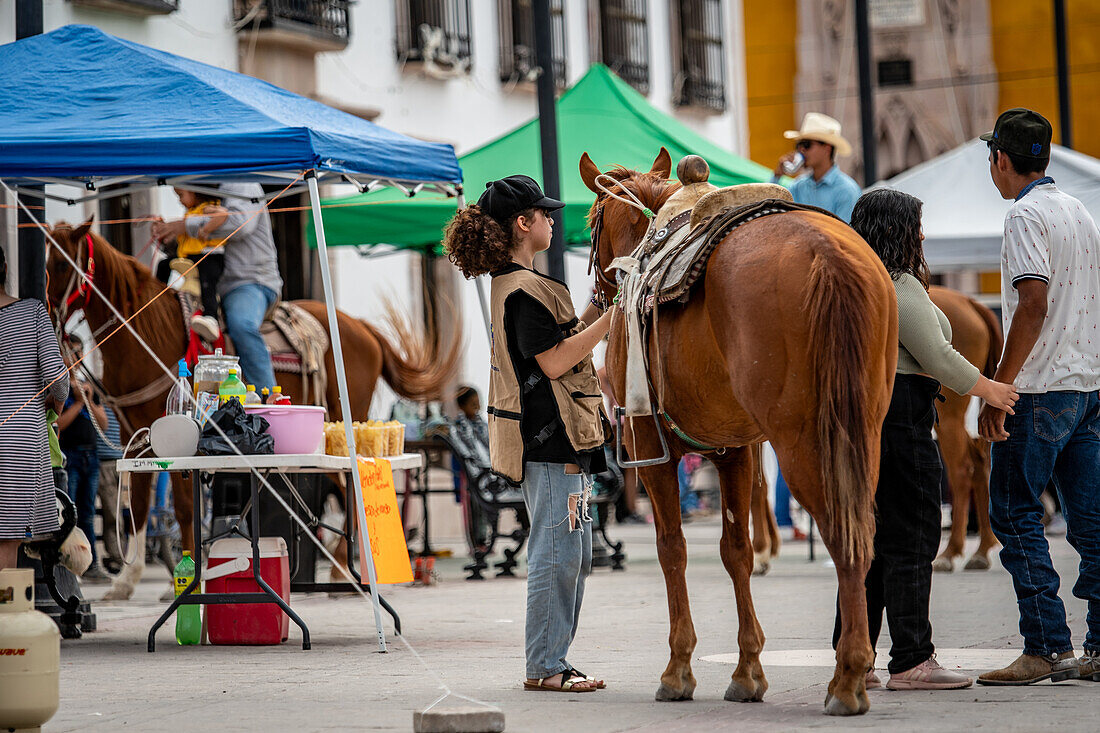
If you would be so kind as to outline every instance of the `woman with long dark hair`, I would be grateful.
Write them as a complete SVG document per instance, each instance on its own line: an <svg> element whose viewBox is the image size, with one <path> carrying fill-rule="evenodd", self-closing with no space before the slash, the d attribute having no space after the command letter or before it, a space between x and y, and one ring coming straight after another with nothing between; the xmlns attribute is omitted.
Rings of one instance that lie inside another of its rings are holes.
<svg viewBox="0 0 1100 733"><path fill-rule="evenodd" d="M51 464L46 419L47 407L58 412L69 391L68 375L46 308L36 299L17 299L6 292L8 270L4 250L0 247L0 569L16 567L19 543L58 530L58 519L54 495L55 482Z"/></svg>
<svg viewBox="0 0 1100 733"><path fill-rule="evenodd" d="M530 520L525 638L526 654L526 690L581 693L604 687L603 682L582 674L566 658L577 629L586 578L591 569L592 531L588 502L592 475L607 470L602 446L611 434L590 352L609 331L610 311L600 316L594 305L578 320L566 284L534 271L534 255L549 248L553 222L552 213L564 205L544 195L535 180L517 174L488 184L478 203L459 212L447 227L444 243L449 258L468 278L491 273L491 367L488 401L489 452L493 471L521 488Z"/></svg>
<svg viewBox="0 0 1100 733"><path fill-rule="evenodd" d="M1018 396L1011 385L990 381L950 345L951 327L945 315L932 303L927 292L929 275L922 248L921 200L892 189L878 189L864 194L855 205L851 225L880 257L894 283L898 302L899 324L898 362L891 402L883 425L881 462L876 497L875 555L866 580L868 616L872 647L877 643L884 609L890 626L891 644L888 689L959 689L972 685L972 679L941 667L936 660L929 614L932 566L941 535L940 484L942 464L931 433L936 419L935 402L942 384L958 393L974 395L1010 414ZM882 684L872 669L868 674L868 688ZM834 646L840 634L839 612L834 633Z"/></svg>

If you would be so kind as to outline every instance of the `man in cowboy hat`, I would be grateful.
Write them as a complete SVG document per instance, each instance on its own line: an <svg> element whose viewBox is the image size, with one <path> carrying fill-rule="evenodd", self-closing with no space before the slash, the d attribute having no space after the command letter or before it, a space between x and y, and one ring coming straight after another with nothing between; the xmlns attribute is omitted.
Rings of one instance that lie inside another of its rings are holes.
<svg viewBox="0 0 1100 733"><path fill-rule="evenodd" d="M781 157L775 167L773 182L778 182L781 175L793 175L806 171L806 175L800 175L789 188L795 202L817 206L832 212L845 221L850 221L853 208L861 193L860 187L852 178L841 171L835 164L836 155L845 156L851 154L851 145L841 134L841 124L836 120L823 114L812 112L805 114L800 130L787 130L783 136L795 141L795 150ZM802 164L792 169L788 166L797 162L801 155Z"/></svg>

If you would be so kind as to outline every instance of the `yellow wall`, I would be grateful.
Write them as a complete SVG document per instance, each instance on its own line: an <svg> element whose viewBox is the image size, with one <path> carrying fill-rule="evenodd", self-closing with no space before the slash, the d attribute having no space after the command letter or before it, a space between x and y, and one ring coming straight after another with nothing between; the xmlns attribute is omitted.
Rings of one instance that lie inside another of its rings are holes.
<svg viewBox="0 0 1100 733"><path fill-rule="evenodd" d="M781 154L790 150L790 143L781 137L783 131L799 125L795 117L794 90L797 67L797 0L743 0L744 15L749 136L749 157L771 168ZM1020 106L1032 108L1047 116L1054 127L1056 143L1060 141L1052 1L1048 0L988 0L993 10L991 20L994 60L999 80L999 110ZM1069 57L1071 76L1071 103L1075 149L1100 158L1100 38L1100 0L1066 0Z"/></svg>
<svg viewBox="0 0 1100 733"><path fill-rule="evenodd" d="M1054 128L1054 142L1060 142L1060 129L1053 24L1053 2L1037 0L990 0L994 10L991 18L994 57L999 79L999 110L1025 106L1038 111L1050 120ZM1100 128L1100 42L1100 4L1094 0L1066 0L1068 48L1071 81L1070 90L1074 149L1100 158L1100 140L1095 131Z"/></svg>
<svg viewBox="0 0 1100 733"><path fill-rule="evenodd" d="M781 155L791 150L791 143L782 137L783 131L797 127L795 116L794 94L797 69L797 41L796 0L743 0L745 27L746 66L749 137L749 158L772 169Z"/></svg>

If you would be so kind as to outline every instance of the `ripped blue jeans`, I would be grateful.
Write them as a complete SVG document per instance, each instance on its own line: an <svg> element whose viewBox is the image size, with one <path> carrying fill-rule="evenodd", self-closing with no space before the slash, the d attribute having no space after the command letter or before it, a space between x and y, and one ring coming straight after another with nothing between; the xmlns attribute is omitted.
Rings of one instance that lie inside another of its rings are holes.
<svg viewBox="0 0 1100 733"><path fill-rule="evenodd" d="M588 505L590 480L582 474L565 474L565 464L527 462L525 468L525 479L521 487L529 518L527 597L525 634L526 678L541 679L553 676L571 668L565 657L576 634L586 579L592 570L592 528Z"/></svg>

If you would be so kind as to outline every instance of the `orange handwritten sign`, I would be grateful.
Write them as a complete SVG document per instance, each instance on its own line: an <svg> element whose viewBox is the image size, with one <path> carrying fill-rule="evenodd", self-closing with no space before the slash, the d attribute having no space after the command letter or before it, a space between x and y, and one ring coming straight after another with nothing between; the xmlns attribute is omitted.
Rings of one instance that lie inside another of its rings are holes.
<svg viewBox="0 0 1100 733"><path fill-rule="evenodd" d="M378 583L394 583L413 582L413 577L403 527L398 508L392 471L389 461L382 459L372 459L358 458L361 487L360 494L366 517L366 527L359 526L361 548L366 546L364 531L369 538ZM369 576L366 564L366 552L360 552L360 572L365 584Z"/></svg>

